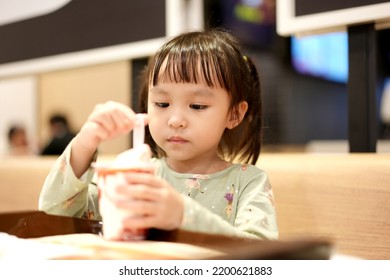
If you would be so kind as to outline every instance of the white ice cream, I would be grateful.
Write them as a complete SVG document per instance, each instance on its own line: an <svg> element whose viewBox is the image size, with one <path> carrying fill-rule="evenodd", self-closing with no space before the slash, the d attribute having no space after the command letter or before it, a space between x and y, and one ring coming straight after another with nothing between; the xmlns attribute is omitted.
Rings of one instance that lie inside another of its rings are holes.
<svg viewBox="0 0 390 280"><path fill-rule="evenodd" d="M148 145L144 144L121 153L115 159L111 166L112 168L121 170L126 169L142 168L149 167L150 165L151 155L151 151Z"/></svg>

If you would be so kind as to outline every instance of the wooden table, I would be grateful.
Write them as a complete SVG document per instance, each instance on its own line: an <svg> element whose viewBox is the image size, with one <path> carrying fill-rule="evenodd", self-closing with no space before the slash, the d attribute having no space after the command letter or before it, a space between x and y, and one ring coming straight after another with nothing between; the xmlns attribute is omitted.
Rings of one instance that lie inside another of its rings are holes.
<svg viewBox="0 0 390 280"><path fill-rule="evenodd" d="M332 253L332 244L325 240L307 240L269 241L237 238L221 235L215 235L179 230L172 231L150 230L146 240L130 242L117 242L105 240L102 236L102 223L97 221L53 215L49 215L39 211L28 211L24 212L4 213L0 214L0 233L2 231L3 244L0 240L0 258L9 256L6 249L1 247L5 243L9 244L7 238L14 243L12 252L15 256L15 248L25 251L20 254L31 258L68 259L265 259L269 260L286 259L329 259ZM33 252L29 252L29 248L47 249L52 254L37 254Z"/></svg>

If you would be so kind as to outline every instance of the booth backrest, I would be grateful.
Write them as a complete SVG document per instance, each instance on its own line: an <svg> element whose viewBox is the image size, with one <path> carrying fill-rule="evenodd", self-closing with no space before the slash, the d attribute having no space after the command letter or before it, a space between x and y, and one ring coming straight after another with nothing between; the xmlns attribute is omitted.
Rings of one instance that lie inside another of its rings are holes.
<svg viewBox="0 0 390 280"><path fill-rule="evenodd" d="M41 189L45 179L49 172L56 158L54 157L13 157L8 158L0 158L0 212L22 211L29 210L38 210L38 200Z"/></svg>
<svg viewBox="0 0 390 280"><path fill-rule="evenodd" d="M335 248L338 253L369 259L390 259L390 154L262 154L257 165L268 173L274 192L280 235L280 239L299 238L305 237L327 238L334 242Z"/></svg>

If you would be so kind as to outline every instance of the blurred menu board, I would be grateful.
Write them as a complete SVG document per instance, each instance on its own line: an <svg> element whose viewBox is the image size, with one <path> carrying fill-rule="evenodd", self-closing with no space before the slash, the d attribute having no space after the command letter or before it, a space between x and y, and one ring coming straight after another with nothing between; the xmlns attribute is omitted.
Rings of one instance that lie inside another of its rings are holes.
<svg viewBox="0 0 390 280"><path fill-rule="evenodd" d="M73 0L57 10L50 13L14 22L0 26L0 64L20 61L73 52L99 48L157 38L166 37L166 0L145 1L101 0Z"/></svg>
<svg viewBox="0 0 390 280"><path fill-rule="evenodd" d="M346 26L367 23L374 23L378 25L386 24L390 22L390 1L378 0L346 0L342 1L334 0L322 1L300 0L277 0L277 31L279 35L284 36L312 33L316 33L346 30Z"/></svg>

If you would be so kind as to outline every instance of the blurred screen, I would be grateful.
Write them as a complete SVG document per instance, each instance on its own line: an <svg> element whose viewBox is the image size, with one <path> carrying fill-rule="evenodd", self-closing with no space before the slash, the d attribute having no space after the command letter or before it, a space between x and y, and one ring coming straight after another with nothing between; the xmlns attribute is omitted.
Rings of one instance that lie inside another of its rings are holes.
<svg viewBox="0 0 390 280"><path fill-rule="evenodd" d="M324 34L300 37L291 36L291 56L293 68L299 73L341 83L346 83L348 79L348 36L346 32L336 32Z"/></svg>
<svg viewBox="0 0 390 280"><path fill-rule="evenodd" d="M263 48L263 47L268 48L273 44L276 34L276 27L275 0L224 0L222 3L223 26L230 30L246 45Z"/></svg>

